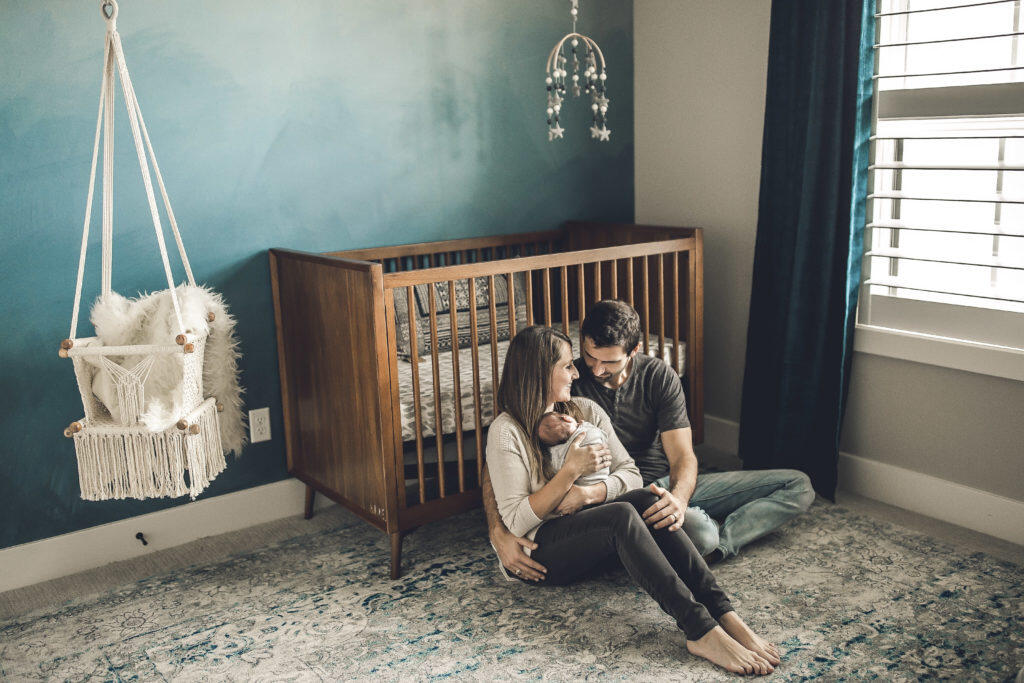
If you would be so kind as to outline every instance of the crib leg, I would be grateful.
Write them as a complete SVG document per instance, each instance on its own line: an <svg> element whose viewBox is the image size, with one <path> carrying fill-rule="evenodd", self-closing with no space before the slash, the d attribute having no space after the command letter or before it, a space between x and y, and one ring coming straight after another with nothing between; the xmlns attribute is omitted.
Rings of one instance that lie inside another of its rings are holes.
<svg viewBox="0 0 1024 683"><path fill-rule="evenodd" d="M391 568L390 575L392 580L397 580L401 574L401 566L402 532L395 532L390 534L391 546Z"/></svg>
<svg viewBox="0 0 1024 683"><path fill-rule="evenodd" d="M305 497L304 517L307 521L312 518L314 511L314 505L316 490L307 484L306 488Z"/></svg>

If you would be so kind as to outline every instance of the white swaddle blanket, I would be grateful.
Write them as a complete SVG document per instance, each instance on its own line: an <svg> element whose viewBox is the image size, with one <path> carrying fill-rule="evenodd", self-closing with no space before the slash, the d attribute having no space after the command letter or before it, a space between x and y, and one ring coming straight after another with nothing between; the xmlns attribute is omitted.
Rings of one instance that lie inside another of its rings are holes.
<svg viewBox="0 0 1024 683"><path fill-rule="evenodd" d="M569 447L581 434L586 434L580 445L584 446L596 444L607 444L607 436L600 428L589 422L583 421L565 442L548 447L551 458L553 468L556 472L562 467ZM610 468L606 467L591 474L581 476L574 483L580 486L592 485L604 481L610 475Z"/></svg>

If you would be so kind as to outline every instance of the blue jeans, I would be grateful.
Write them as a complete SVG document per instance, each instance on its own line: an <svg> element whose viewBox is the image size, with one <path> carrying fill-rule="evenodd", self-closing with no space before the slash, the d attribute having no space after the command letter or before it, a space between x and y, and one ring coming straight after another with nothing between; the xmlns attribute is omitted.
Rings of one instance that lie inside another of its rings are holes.
<svg viewBox="0 0 1024 683"><path fill-rule="evenodd" d="M775 470L752 470L699 474L684 519L683 528L701 554L705 556L716 549L720 551L723 559L735 556L742 546L776 529L787 521L808 509L814 499L815 494L807 475L797 470L779 469ZM669 489L669 477L665 476L653 482L663 488ZM720 526L714 519L722 520Z"/></svg>

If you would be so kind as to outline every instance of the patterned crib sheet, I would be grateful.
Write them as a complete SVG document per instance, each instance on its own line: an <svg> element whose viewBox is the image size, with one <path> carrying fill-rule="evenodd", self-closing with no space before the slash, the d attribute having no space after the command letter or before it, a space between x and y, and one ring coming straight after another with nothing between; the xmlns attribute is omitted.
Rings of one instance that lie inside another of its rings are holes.
<svg viewBox="0 0 1024 683"><path fill-rule="evenodd" d="M456 430L454 391L453 351L438 353L438 367L441 407L442 434L453 434ZM492 348L490 344L480 344L478 349L481 430L494 420L494 389L496 382L492 374ZM462 420L462 429L467 432L475 429L476 421L473 398L474 394L472 348L459 349L459 368ZM435 427L433 371L431 356L427 355L419 361L421 433L423 438L435 436ZM399 359L398 366L403 441L415 440L415 406L412 377L412 363ZM499 380L510 341L499 341L496 348ZM573 357L578 357L579 322L574 321L569 324L569 336L573 343ZM672 339L666 337L663 358L666 362L671 362L674 347ZM649 335L649 355L657 356L658 334ZM685 340L679 344L683 370L685 374Z"/></svg>

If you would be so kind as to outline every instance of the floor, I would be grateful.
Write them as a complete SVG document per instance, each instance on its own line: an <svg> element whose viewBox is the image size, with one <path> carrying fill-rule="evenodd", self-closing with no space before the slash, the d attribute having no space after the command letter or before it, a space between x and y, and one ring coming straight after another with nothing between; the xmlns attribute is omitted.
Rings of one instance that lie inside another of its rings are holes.
<svg viewBox="0 0 1024 683"><path fill-rule="evenodd" d="M321 511L311 520L292 517L238 531L201 539L175 548L155 552L150 555L112 564L88 571L0 594L0 619L59 605L76 598L108 591L116 587L148 577L198 564L213 563L234 555L298 536L334 528L344 513L334 506ZM839 490L836 502L851 510L882 521L896 524L956 546L968 552L984 552L998 559L1024 566L1024 547L994 537ZM701 445L698 449L702 464L714 469L739 469L740 465L735 456Z"/></svg>

